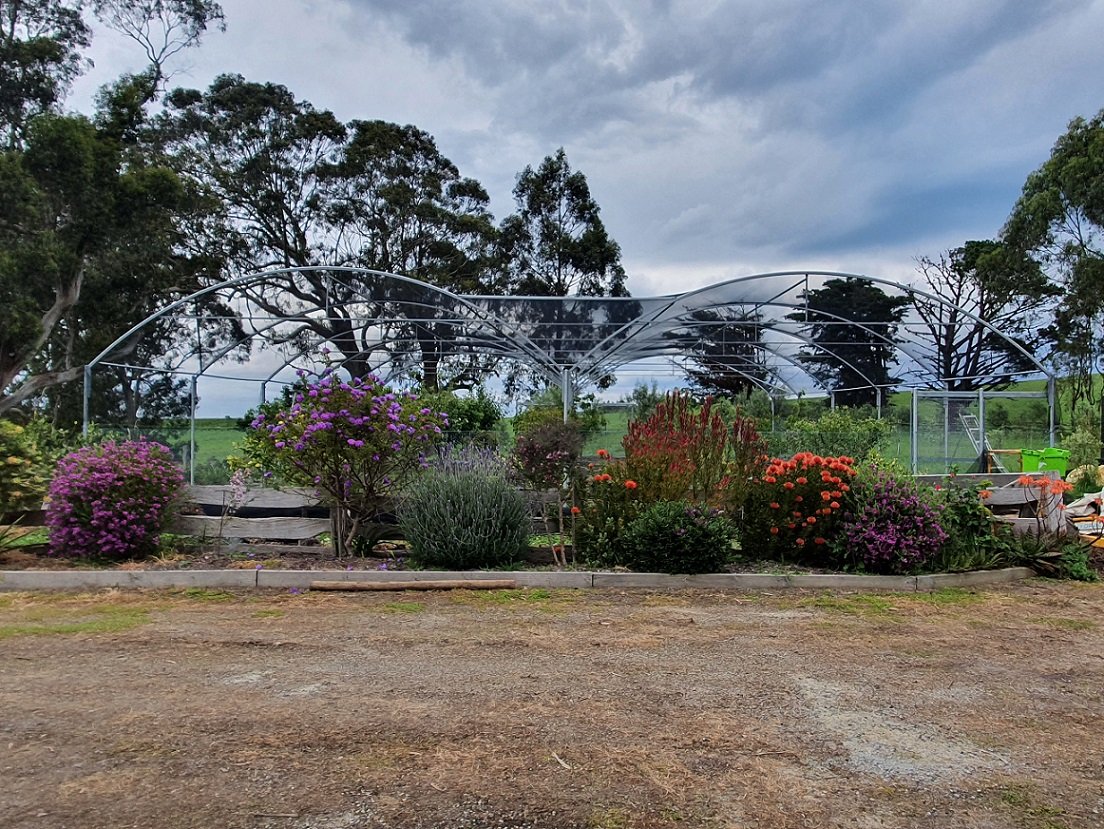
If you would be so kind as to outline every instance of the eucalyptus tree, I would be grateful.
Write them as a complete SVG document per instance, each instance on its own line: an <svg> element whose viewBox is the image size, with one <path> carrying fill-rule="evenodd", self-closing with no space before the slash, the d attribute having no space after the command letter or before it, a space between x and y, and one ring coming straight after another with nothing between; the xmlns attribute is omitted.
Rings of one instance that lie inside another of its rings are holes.
<svg viewBox="0 0 1104 829"><path fill-rule="evenodd" d="M1057 361L1069 378L1074 406L1080 400L1096 401L1101 393L1092 376L1101 370L1104 354L1101 340L1104 335L1104 110L1091 119L1075 118L1055 144L1049 158L1028 177L1003 231L1004 242L1039 259L1051 278L1063 291L1051 332L1057 351Z"/></svg>
<svg viewBox="0 0 1104 829"><path fill-rule="evenodd" d="M102 92L94 118L58 112L68 85L87 64L79 52L89 44L89 26L80 14L84 3L26 1L0 3L4 31L0 38L0 72L4 77L0 127L7 140L0 167L0 414L40 396L44 391L81 377L85 361L174 291L189 291L195 284L195 262L180 250L180 216L191 207L178 177L153 154L144 139L147 105L155 98L160 66L120 79ZM160 16L146 21L145 34L154 38L159 25L187 19L202 30L204 15L221 12L216 4L144 3ZM54 414L69 419L74 412ZM147 341L144 348L161 347Z"/></svg>

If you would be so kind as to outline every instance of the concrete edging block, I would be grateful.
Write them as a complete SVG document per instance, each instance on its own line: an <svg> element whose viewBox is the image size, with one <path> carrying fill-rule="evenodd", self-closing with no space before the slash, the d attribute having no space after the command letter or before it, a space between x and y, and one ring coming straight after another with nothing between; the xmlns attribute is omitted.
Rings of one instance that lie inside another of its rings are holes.
<svg viewBox="0 0 1104 829"><path fill-rule="evenodd" d="M858 590L879 590L912 592L917 589L916 577L907 576L838 574L809 574L805 575L793 575L786 577L790 587L801 589Z"/></svg>
<svg viewBox="0 0 1104 829"><path fill-rule="evenodd" d="M215 588L255 588L257 581L256 570L176 570L154 571L126 570L107 570L29 571L0 571L0 591L110 589L108 588L155 589L196 587Z"/></svg>
<svg viewBox="0 0 1104 829"><path fill-rule="evenodd" d="M916 576L917 590L928 592L945 588L956 587L983 586L1007 583L1033 577L1037 574L1028 567L1014 567L995 570Z"/></svg>
<svg viewBox="0 0 1104 829"><path fill-rule="evenodd" d="M786 589L930 591L946 588L1003 584L1032 577L1036 574L1030 568L1018 567L998 570L910 577L839 574L790 575L741 573L689 575L650 573L567 571L369 571L205 570L126 570L0 571L0 591L81 590L114 588L153 589L198 587L209 588L307 588L314 580L413 582L432 580L466 580L514 579L520 587L581 589L590 588L647 588L654 589L711 588L749 591Z"/></svg>

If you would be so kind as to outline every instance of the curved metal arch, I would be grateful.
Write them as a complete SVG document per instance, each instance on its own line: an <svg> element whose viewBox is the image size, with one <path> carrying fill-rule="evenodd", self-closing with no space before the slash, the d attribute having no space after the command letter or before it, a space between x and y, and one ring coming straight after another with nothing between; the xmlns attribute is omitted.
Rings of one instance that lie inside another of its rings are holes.
<svg viewBox="0 0 1104 829"><path fill-rule="evenodd" d="M492 315L487 315L484 311L464 297L439 287L412 278L377 270L344 266L301 266L295 267L270 269L231 278L203 288L173 302L154 312L130 328L89 361L85 367L86 374L149 324L168 315L178 309L194 303L199 299L223 290L265 281L281 275L319 271L366 274L383 277L427 289L451 300L471 311L475 319L490 323L498 329L505 339L515 339L515 333L504 330L505 322ZM286 321L294 318L288 317L280 321ZM522 335L520 339L524 341L528 339ZM540 351L534 346L534 352Z"/></svg>
<svg viewBox="0 0 1104 829"><path fill-rule="evenodd" d="M767 347L766 343L761 342L749 344L759 347L793 366L804 375L815 381L817 379L796 358L783 352ZM833 355L837 359L861 378L866 381L868 386L876 391L879 387L872 379L850 362ZM817 348L816 344L810 339L798 333L771 329L788 336L812 347ZM666 350L662 349L656 351L644 352L638 352L632 359L641 359L650 356L670 356ZM616 361L599 365L606 367L598 373L613 370L616 366L626 364L630 360L623 362ZM796 391L792 386L786 384L789 389ZM590 374L588 369L584 374Z"/></svg>
<svg viewBox="0 0 1104 829"><path fill-rule="evenodd" d="M1037 367L1038 371L1050 378L1055 376L1037 357L988 321L964 308L938 295L920 288L903 284L894 280L853 273L809 270L811 271L788 271L768 273L736 278L684 294L680 298L705 295L714 290L722 289L728 285L743 281L782 276L821 276L830 278L859 279L886 286L908 295L920 296L932 301L943 307L956 311L972 321L979 324L1002 340L1008 343Z"/></svg>

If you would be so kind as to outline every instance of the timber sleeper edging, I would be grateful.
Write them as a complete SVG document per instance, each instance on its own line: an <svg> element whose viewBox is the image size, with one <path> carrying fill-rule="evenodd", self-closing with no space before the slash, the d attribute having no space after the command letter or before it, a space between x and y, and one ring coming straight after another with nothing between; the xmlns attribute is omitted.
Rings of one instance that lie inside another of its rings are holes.
<svg viewBox="0 0 1104 829"><path fill-rule="evenodd" d="M520 587L584 589L588 588L651 589L707 588L747 591L784 589L925 592L954 587L975 587L1008 583L1033 577L1036 573L1025 566L995 570L915 576L889 576L838 574L753 574L749 573L682 575L646 573L571 571L367 571L300 570L78 570L56 571L14 570L0 571L0 591L79 590L119 588L136 589L163 589L167 588L308 589L313 580L399 582L511 579Z"/></svg>

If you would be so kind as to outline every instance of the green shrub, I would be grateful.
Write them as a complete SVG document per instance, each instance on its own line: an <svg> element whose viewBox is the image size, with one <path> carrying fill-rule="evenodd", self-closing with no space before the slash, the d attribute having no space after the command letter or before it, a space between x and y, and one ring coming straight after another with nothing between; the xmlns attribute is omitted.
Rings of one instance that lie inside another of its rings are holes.
<svg viewBox="0 0 1104 829"><path fill-rule="evenodd" d="M67 436L43 419L33 419L25 426L6 420L0 420L0 513L39 509L47 490L54 466L59 458L70 448Z"/></svg>
<svg viewBox="0 0 1104 829"><path fill-rule="evenodd" d="M939 514L939 522L948 536L939 555L930 563L929 570L945 572L995 568L1009 564L1014 551L1010 528L995 524L992 512L983 504L979 492L983 490L982 485L958 486L949 481L937 488L934 493Z"/></svg>
<svg viewBox="0 0 1104 829"><path fill-rule="evenodd" d="M654 496L644 491L630 475L624 460L612 460L607 450L599 449L599 463L589 465L588 474L580 478L576 485L575 494L579 504L571 510L577 515L574 535L577 554L584 563L598 567L624 566L626 562L621 542L622 537L628 527L647 505L655 501Z"/></svg>
<svg viewBox="0 0 1104 829"><path fill-rule="evenodd" d="M528 545L530 518L523 496L502 478L473 472L463 472L453 475L431 472L415 483L409 490L400 514L400 523L414 558L424 565L453 569L470 569L500 566L518 560Z"/></svg>
<svg viewBox="0 0 1104 829"><path fill-rule="evenodd" d="M785 431L767 436L772 454L784 456L799 450L822 456L849 456L863 461L881 447L891 430L889 422L842 408L826 412L816 420L799 418L789 421Z"/></svg>
<svg viewBox="0 0 1104 829"><path fill-rule="evenodd" d="M649 572L684 573L703 573L720 571L732 556L731 543L734 533L732 526L719 511L707 506L696 506L684 501L669 501L654 504L629 524L620 541L625 564L635 570Z"/></svg>

